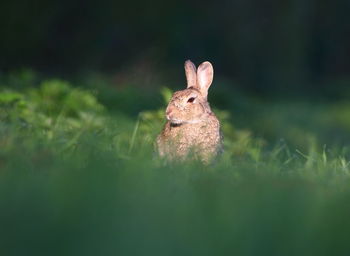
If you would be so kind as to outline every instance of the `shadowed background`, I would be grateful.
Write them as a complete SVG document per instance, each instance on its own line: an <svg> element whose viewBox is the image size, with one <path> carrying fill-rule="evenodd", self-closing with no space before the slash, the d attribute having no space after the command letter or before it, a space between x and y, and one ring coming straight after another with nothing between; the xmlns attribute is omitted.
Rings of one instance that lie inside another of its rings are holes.
<svg viewBox="0 0 350 256"><path fill-rule="evenodd" d="M350 61L350 25L349 18L350 2L346 0L326 0L290 1L264 0L206 2L200 1L94 1L39 1L15 0L0 3L0 68L5 71L26 67L52 74L69 74L90 70L112 73L120 72L132 67L143 71L137 75L170 77L170 83L183 82L183 73L179 68L188 57L197 63L206 60L213 62L217 75L234 81L242 88L260 93L291 92L298 94L326 94L331 86L333 91L349 83ZM160 81L169 84L168 78Z"/></svg>

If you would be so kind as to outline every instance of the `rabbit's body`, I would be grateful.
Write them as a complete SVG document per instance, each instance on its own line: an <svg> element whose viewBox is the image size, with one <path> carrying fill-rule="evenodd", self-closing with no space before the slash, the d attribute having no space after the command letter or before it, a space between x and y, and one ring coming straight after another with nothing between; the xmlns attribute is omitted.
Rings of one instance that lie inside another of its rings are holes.
<svg viewBox="0 0 350 256"><path fill-rule="evenodd" d="M209 114L208 120L196 123L183 124L181 125L173 124L168 121L165 126L162 132L159 136L157 140L159 152L161 156L168 156L169 158L174 160L179 158L179 160L185 158L190 153L198 157L206 162L216 155L219 149L218 145L220 145L221 138L220 131L220 124L214 114Z"/></svg>
<svg viewBox="0 0 350 256"><path fill-rule="evenodd" d="M222 146L222 142L220 130L220 124L216 116L211 110L207 100L207 91L212 81L213 75L213 68L209 62L205 62L199 66L197 73L193 62L187 61L185 66L187 81L187 89L181 91L175 92L167 108L166 113L167 122L157 140L158 151L161 156L165 156L172 160L181 160L187 157L189 154L197 157L204 162L208 162L217 155Z"/></svg>

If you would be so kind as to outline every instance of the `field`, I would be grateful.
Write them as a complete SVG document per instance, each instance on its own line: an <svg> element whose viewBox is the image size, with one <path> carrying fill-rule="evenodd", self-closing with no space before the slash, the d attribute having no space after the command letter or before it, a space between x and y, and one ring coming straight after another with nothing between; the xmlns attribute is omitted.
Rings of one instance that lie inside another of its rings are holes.
<svg viewBox="0 0 350 256"><path fill-rule="evenodd" d="M39 78L29 70L0 76L0 224L1 230L0 255L270 255L350 255L350 187L350 102L340 99L276 97L259 98L251 94L247 94L224 82L217 81L209 96L212 107L221 120L225 142L225 152L216 162L208 166L193 161L169 164L157 158L154 152L154 141L164 122L164 108L173 90L182 88L157 87L144 89L130 85L117 86L110 80L96 76L70 82L55 78Z"/></svg>

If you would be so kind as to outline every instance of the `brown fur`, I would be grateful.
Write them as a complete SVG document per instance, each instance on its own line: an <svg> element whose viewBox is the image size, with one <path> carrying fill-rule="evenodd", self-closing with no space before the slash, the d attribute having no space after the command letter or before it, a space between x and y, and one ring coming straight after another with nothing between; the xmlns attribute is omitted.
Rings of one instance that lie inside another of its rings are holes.
<svg viewBox="0 0 350 256"><path fill-rule="evenodd" d="M214 113L211 110L207 98L207 91L211 84L213 77L213 70L212 66L209 62L205 62L200 65L197 72L194 64L190 61L185 61L185 70L187 81L187 89L175 92L172 97L166 110L166 117L168 121L157 139L158 152L160 156L164 156L171 160L183 160L190 154L206 163L210 162L211 159L217 155L222 146L222 142L220 130L220 124Z"/></svg>

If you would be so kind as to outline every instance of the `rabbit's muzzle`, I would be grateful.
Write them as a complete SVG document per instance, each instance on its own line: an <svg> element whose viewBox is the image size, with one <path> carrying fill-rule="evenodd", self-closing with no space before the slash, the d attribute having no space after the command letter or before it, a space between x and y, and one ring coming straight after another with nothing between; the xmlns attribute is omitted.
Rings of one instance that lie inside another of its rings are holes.
<svg viewBox="0 0 350 256"><path fill-rule="evenodd" d="M172 110L171 109L167 109L166 112L166 118L169 122L171 119Z"/></svg>
<svg viewBox="0 0 350 256"><path fill-rule="evenodd" d="M181 120L177 117L175 113L178 112L172 108L174 107L169 107L168 105L168 108L166 110L166 119L172 123L181 123Z"/></svg>

